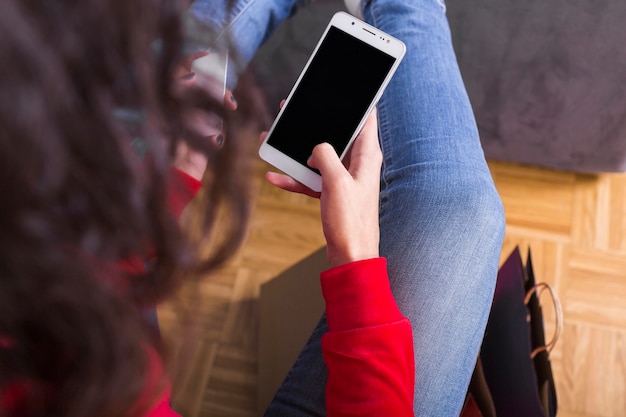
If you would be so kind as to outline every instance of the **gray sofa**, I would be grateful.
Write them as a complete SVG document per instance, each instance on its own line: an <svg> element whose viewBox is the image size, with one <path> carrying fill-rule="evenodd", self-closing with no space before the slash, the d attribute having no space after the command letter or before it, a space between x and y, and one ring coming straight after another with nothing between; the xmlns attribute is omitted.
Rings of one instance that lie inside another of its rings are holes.
<svg viewBox="0 0 626 417"><path fill-rule="evenodd" d="M582 172L601 172L626 171L626 44L626 2L611 0L528 0L524 1L502 0L448 0L448 15L458 60L475 112L486 154L493 159L525 163Z"/></svg>
<svg viewBox="0 0 626 417"><path fill-rule="evenodd" d="M622 46L626 36L626 2L611 0L529 0L521 2L510 0L447 0L448 15L458 60L476 116L485 153L489 159L529 164L570 171L594 173L626 171L626 46ZM344 8L340 0L319 0L283 24L253 62L253 68L272 109L287 94L325 25L334 12Z"/></svg>

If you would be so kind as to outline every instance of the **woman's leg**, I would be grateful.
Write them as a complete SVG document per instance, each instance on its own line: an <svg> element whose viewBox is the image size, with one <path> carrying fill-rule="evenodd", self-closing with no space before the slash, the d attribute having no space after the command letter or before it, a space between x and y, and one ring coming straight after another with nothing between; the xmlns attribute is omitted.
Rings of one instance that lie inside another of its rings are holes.
<svg viewBox="0 0 626 417"><path fill-rule="evenodd" d="M504 228L504 217L501 202L484 158L473 114L459 71L442 2L435 0L410 1L396 0L373 0L364 9L364 17L373 25L406 42L407 54L378 105L381 146L384 154L381 197L381 255L387 257L391 285L400 309L411 320L414 337L416 373L414 412L416 416L455 417L459 415L481 343L493 295Z"/></svg>
<svg viewBox="0 0 626 417"><path fill-rule="evenodd" d="M364 16L369 22L407 43L407 55L379 103L379 125L384 159L381 196L381 254L387 257L392 288L402 311L412 322L415 342L416 378L415 416L458 416L481 342L491 302L504 226L502 207L483 156L473 115L458 69L442 4L439 0L406 1L402 0L374 0L365 7ZM324 404L325 374L319 340L326 327L323 319L267 410L267 416L325 416ZM246 63L281 20L292 14L295 2L252 0L239 2L227 13L212 13L210 0L196 1L194 12L207 21L222 25L234 15L231 35Z"/></svg>
<svg viewBox="0 0 626 417"><path fill-rule="evenodd" d="M228 47L231 51L231 59L227 81L228 88L234 89L239 76L252 59L259 48L271 35L282 22L294 14L300 8L314 0L196 0L189 6L189 14L194 18L210 29L211 33L202 33L200 38L206 38L208 34L212 39L200 39L200 43L207 42L205 46L217 44L222 47ZM191 33L192 38L198 34Z"/></svg>
<svg viewBox="0 0 626 417"><path fill-rule="evenodd" d="M483 155L473 114L458 68L442 3L438 1L373 0L365 7L364 16L371 24L406 42L407 54L378 105L381 144L384 157L381 198L381 255L387 257L391 284L401 310L413 323L416 371L415 416L457 417L460 412L482 339L491 304L504 228L504 219L502 206ZM323 404L324 375L319 344L325 325L323 320L281 388L266 415L312 416L324 415Z"/></svg>

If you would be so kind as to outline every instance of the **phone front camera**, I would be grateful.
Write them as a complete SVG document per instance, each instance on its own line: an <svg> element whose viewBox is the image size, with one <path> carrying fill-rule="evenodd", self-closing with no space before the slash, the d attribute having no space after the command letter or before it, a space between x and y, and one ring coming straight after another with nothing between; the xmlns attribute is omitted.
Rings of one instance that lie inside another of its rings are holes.
<svg viewBox="0 0 626 417"><path fill-rule="evenodd" d="M356 23L354 22L350 23L353 25Z"/></svg>

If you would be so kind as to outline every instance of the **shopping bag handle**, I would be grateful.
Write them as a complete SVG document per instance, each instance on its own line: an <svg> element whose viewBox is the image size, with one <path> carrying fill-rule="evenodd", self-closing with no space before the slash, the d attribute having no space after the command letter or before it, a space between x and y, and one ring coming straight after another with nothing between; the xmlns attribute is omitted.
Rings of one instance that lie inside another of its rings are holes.
<svg viewBox="0 0 626 417"><path fill-rule="evenodd" d="M551 352L558 340L562 331L563 323L563 315L560 301L555 291L550 284L543 282L536 284L527 292L523 303L527 306L533 294L536 294L538 300L546 289L549 292L553 302L555 313L556 322L555 331L552 339L543 346L538 347L531 352L531 358L534 359L537 354L544 351Z"/></svg>

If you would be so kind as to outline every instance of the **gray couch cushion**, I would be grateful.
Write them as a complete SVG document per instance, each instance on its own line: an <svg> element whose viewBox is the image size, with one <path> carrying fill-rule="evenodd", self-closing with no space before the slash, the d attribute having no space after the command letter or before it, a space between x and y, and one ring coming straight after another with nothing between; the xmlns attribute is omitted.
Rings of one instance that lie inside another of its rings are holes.
<svg viewBox="0 0 626 417"><path fill-rule="evenodd" d="M525 0L448 0L448 14L459 64L475 111L485 151L489 158L585 172L626 171L626 2L611 0Z"/></svg>

